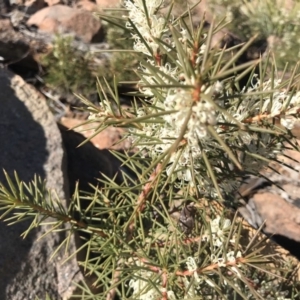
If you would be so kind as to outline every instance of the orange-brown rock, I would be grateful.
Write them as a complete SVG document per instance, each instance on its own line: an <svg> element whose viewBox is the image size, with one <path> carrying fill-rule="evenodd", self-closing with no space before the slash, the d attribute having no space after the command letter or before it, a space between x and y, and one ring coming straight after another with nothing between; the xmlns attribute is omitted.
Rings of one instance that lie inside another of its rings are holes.
<svg viewBox="0 0 300 300"><path fill-rule="evenodd" d="M120 7L121 3L121 1L119 0L96 0L97 5L102 9L109 8L115 8Z"/></svg>
<svg viewBox="0 0 300 300"><path fill-rule="evenodd" d="M97 148L102 149L107 149L122 150L130 148L130 143L128 140L118 143L121 139L124 134L124 130L120 128L109 127L92 138L91 141ZM97 126L95 123L82 125L83 121L81 120L63 117L61 120L61 124L70 129L72 128L76 131L80 133L87 138L91 137L94 133Z"/></svg>
<svg viewBox="0 0 300 300"><path fill-rule="evenodd" d="M87 43L92 42L100 42L103 38L101 30L101 21L97 18L90 12L84 10L73 8L63 5L54 5L43 9L31 16L27 22L27 25L31 26L33 25L37 26L40 30L51 33L73 33L82 40Z"/></svg>

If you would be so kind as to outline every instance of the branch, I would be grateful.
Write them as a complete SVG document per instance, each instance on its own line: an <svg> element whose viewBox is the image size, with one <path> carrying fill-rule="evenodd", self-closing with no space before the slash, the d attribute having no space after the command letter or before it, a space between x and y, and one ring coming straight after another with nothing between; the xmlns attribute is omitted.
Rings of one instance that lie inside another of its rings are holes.
<svg viewBox="0 0 300 300"><path fill-rule="evenodd" d="M149 182L145 185L140 194L138 198L134 215L131 220L128 226L127 231L127 240L131 240L131 238L135 229L135 219L145 208L146 199L151 191L154 183L157 179L157 175L161 172L162 166L161 164L158 164L156 168L150 176L149 178Z"/></svg>

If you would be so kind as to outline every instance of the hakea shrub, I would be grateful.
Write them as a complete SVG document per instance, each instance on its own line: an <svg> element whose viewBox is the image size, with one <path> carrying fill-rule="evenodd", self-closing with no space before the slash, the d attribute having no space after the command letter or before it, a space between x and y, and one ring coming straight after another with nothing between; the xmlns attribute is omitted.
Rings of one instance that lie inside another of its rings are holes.
<svg viewBox="0 0 300 300"><path fill-rule="evenodd" d="M14 202L14 192L3 191L0 196L0 202L5 208L20 207L33 209L44 216L55 216L59 222L70 222L72 232L77 232L82 238L82 245L78 251L85 251L85 260L80 263L87 275L94 274L97 293L93 293L87 283L83 283L81 299L286 299L297 299L299 295L297 284L286 280L293 269L280 258L272 261L271 257L262 254L263 246L258 234L248 241L243 221L227 206L237 208L234 194L244 177L257 174L263 167L267 167L286 146L298 148L291 131L299 114L300 94L298 90L296 72L292 72L288 81L277 77L275 63L267 53L265 60L246 62L241 65L237 64L238 59L254 39L243 45L228 49L211 48L212 36L225 26L223 22L206 27L204 19L196 28L192 25L190 9L177 18L172 15L172 6L165 8L163 0L127 0L123 2L127 13L123 18L101 16L130 33L133 46L132 51L140 63L136 71L139 78L131 105L122 106L116 80L111 87L106 80L98 80L100 103L95 105L82 96L78 96L87 106L90 116L86 123L95 123L95 135L110 126L126 128L125 138L130 139L133 147L128 151L113 153L123 162L121 170L124 181L118 182L113 178L101 179L93 194L75 192L69 209L40 200L33 200L32 208L27 196L26 201ZM45 195L44 191L35 194L36 184L31 195ZM247 83L241 84L246 75ZM17 181L20 190L23 184Z"/></svg>
<svg viewBox="0 0 300 300"><path fill-rule="evenodd" d="M297 88L295 70L288 81L283 81L284 75L277 79L276 64L268 54L265 60L247 62L242 65L236 65L238 59L253 40L234 49L212 49L211 44L212 36L224 26L222 22L205 29L204 20L195 28L187 22L191 17L191 10L176 19L172 14L172 7L164 14L160 13L165 1L128 0L123 2L127 11L125 27L131 34L134 50L141 63L136 71L140 79L137 83L139 91L130 108L121 108L119 96L111 89L110 95L105 94L103 86L99 80L101 102L99 107L93 106L84 98L91 116L89 122L100 122L98 132L109 126L119 126L128 128L126 138L131 139L134 156L119 156L135 173L138 179L135 185L140 194L131 202L135 208L129 218L125 231L135 245L134 256L122 262L130 277L125 289L135 299L220 299L232 299L238 295L245 299L256 299L268 297L272 299L283 299L290 291L276 292L259 288L254 282L263 282L267 280L255 267L255 263L267 263L263 256L252 255L250 248L240 242L242 225L235 217L233 222L225 218L226 210L223 205L231 199L243 179L249 175L256 175L282 152L286 141L296 149L291 131L296 124L300 106L300 94ZM222 210L217 212L211 208L207 211L203 207L203 201L221 201ZM139 229L146 232L140 243L136 244ZM249 79L245 86L239 84L246 75ZM146 219L153 225L145 230L144 225ZM228 205L237 207L237 203L232 202ZM150 221L149 216L157 216Z"/></svg>
<svg viewBox="0 0 300 300"><path fill-rule="evenodd" d="M282 139L293 127L297 119L300 101L300 93L292 88L291 81L285 82L278 78L266 78L267 65L260 63L263 75L260 79L254 72L249 75L249 80L246 86L238 86L244 72L250 72L256 62L233 67L240 54L245 50L246 45L235 55L229 59L230 49L217 51L210 48L211 36L221 28L221 24L211 28L209 32L205 31L202 24L196 29L188 27L184 19L172 19L170 12L167 17L159 14L163 1L144 1L125 1L124 5L128 10L128 20L125 27L132 32L133 50L141 54L141 62L137 72L140 77L138 84L140 91L145 98L141 105L135 106L126 122L130 128L130 133L134 146L139 149L141 155L152 160L163 160L165 164L165 171L175 185L178 181L180 185L188 183L206 196L221 197L221 192L228 192L235 184L236 178L229 177L216 184L216 178L236 168L245 172L255 174L282 150ZM109 119L112 123L115 114L112 110L111 101L103 99L100 104L101 108L91 112L90 118L103 121ZM282 133L282 138L278 137L277 130Z"/></svg>

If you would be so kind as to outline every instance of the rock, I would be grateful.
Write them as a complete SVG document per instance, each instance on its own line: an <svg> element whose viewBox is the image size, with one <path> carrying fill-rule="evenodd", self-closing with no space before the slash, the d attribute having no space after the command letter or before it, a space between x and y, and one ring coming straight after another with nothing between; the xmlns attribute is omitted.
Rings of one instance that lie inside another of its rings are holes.
<svg viewBox="0 0 300 300"><path fill-rule="evenodd" d="M222 18L226 16L226 5L221 5L217 3L211 3L211 2L207 0L202 0L199 4L199 1L195 0L190 0L190 5L191 7L198 3L195 7L193 11L194 16L196 21L199 22L204 18L208 23L212 23L212 22L215 17Z"/></svg>
<svg viewBox="0 0 300 300"><path fill-rule="evenodd" d="M47 107L44 97L31 86L25 83L20 77L0 68L0 140L0 169L5 169L11 177L15 169L22 181L27 182L33 179L36 174L47 180L47 186L55 191L62 201L67 198L69 194L65 179L66 174L64 156L61 137L53 116ZM64 234L53 233L38 241L39 237L45 232L46 227L40 227L34 230L23 241L20 236L28 227L31 222L26 221L9 227L0 220L0 299L15 300L33 299L37 297L44 299L47 292L52 299L65 298L72 293L72 280L77 280L80 273L75 258L63 265L61 263L63 255L59 252L53 260L49 261L50 256L64 238ZM70 253L75 250L75 245L71 238L71 244ZM0 171L0 181L4 183L4 175Z"/></svg>
<svg viewBox="0 0 300 300"><path fill-rule="evenodd" d="M41 57L50 52L53 46L56 36L50 33L32 32L27 29L20 30L18 31L13 28L9 19L0 19L0 65L2 64L9 67L10 70L26 79L35 77L36 73L40 75L41 69ZM76 40L71 41L70 46L76 54L84 56L91 52L95 53L99 50L107 49L107 44L103 43L95 44L86 43L80 40ZM96 69L101 65L104 65L107 59L107 56L99 51L95 56L93 63Z"/></svg>
<svg viewBox="0 0 300 300"><path fill-rule="evenodd" d="M95 12L99 10L96 4L97 3L92 2L88 0L82 0L75 3L75 8L76 8L89 11L91 12Z"/></svg>
<svg viewBox="0 0 300 300"><path fill-rule="evenodd" d="M115 182L119 184L121 183L123 179L121 171L127 172L127 175L131 175L129 170L121 166L121 162L106 149L101 150L95 147L90 141L79 147L77 146L84 142L86 138L82 135L72 130L68 130L65 126L58 124L63 140L67 160L69 185L71 194L73 194L78 183L78 190L94 194L95 190L92 186L103 186L99 180L100 179L104 179L103 174L110 178L115 178ZM76 232L75 237L77 249L81 249L81 251L77 252L77 257L78 261L85 261L86 257L86 248L82 248L86 240L90 238L90 235L83 231L81 232ZM101 291L92 284L98 279L96 274L92 273L91 275L84 277L86 283L93 293L98 293ZM80 205L83 210L90 204L90 201L81 200ZM84 268L81 268L83 274L85 274ZM84 239L80 238L82 235Z"/></svg>
<svg viewBox="0 0 300 300"><path fill-rule="evenodd" d="M0 55L3 59L1 61L10 62L16 61L22 59L23 56L26 56L26 53L29 52L29 46L25 43L27 42L22 42L21 34L17 32L15 32L11 24L10 20L6 19L0 19Z"/></svg>
<svg viewBox="0 0 300 300"><path fill-rule="evenodd" d="M131 145L130 141L128 139L121 142L120 141L125 132L122 128L109 127L104 130L92 138L91 141L97 148L101 149L105 149L122 150L129 149ZM60 122L69 129L75 127L74 130L82 134L86 138L88 138L94 134L95 130L94 130L98 125L94 123L92 124L87 124L81 125L84 121L72 118L62 117Z"/></svg>
<svg viewBox="0 0 300 300"><path fill-rule="evenodd" d="M286 150L283 156L279 156L278 160L287 165L272 162L271 166L273 170L269 169L260 171L267 179L254 177L248 180L240 187L238 197L242 198L242 202L245 201L243 206L239 208L239 211L248 223L256 229L263 225L262 231L300 260L300 167L300 152L293 150Z"/></svg>
<svg viewBox="0 0 300 300"><path fill-rule="evenodd" d="M300 211L299 207L295 207L293 204L288 202L282 197L278 194L271 190L263 189L258 191L249 199L248 206L251 207L253 214L256 214L250 220L253 224L253 226L257 228L266 220L266 223L263 229L264 232L269 235L280 235L300 242Z"/></svg>
<svg viewBox="0 0 300 300"><path fill-rule="evenodd" d="M65 126L58 124L62 137L66 154L68 167L67 170L71 195L75 190L75 186L78 181L80 190L87 192L94 192L94 188L91 188L90 184L96 186L100 184L98 179L103 178L102 173L112 179L117 174L116 181L120 183L122 179L120 171L121 169L121 162L112 155L108 150L104 149L100 150L94 146L90 141L79 147L77 147L87 139L84 136L72 130L68 130Z"/></svg>
<svg viewBox="0 0 300 300"><path fill-rule="evenodd" d="M99 8L103 9L108 8L115 8L120 7L121 3L121 1L119 0L96 0L96 2L99 7Z"/></svg>
<svg viewBox="0 0 300 300"><path fill-rule="evenodd" d="M26 13L27 14L31 15L35 13L41 9L47 6L47 5L46 1L42 0L26 0L24 4Z"/></svg>
<svg viewBox="0 0 300 300"><path fill-rule="evenodd" d="M91 13L87 11L69 7L65 5L60 5L60 4L44 8L33 15L32 15L27 22L27 25L30 26L34 25L38 27L39 30L51 33L73 33L79 38L83 41L87 43L91 42L94 43L101 42L103 39L103 33L101 29L101 21L95 17Z"/></svg>
<svg viewBox="0 0 300 300"><path fill-rule="evenodd" d="M34 53L41 53L45 51L47 44L43 41L36 40L33 44L31 39L25 36L19 31L15 31L8 19L0 20L0 51L1 63L11 68L19 74L25 76L29 73L38 72L39 66L36 60L35 61Z"/></svg>

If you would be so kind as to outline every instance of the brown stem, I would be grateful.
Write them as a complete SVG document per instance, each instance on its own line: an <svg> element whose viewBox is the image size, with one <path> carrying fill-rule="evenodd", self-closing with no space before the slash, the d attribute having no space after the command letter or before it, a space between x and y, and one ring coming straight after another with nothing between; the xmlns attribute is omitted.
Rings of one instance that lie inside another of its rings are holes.
<svg viewBox="0 0 300 300"><path fill-rule="evenodd" d="M149 182L145 185L137 200L135 215L132 219L128 226L127 231L127 240L131 240L133 233L135 229L135 219L139 213L140 214L144 210L146 201L147 198L152 189L153 185L153 184L157 178L157 175L161 172L162 166L161 164L158 164L153 172L150 176L149 178Z"/></svg>
<svg viewBox="0 0 300 300"><path fill-rule="evenodd" d="M67 223L67 222L74 225L74 224L78 227L84 229L88 229L88 225L85 223L81 221L77 221L77 220L69 216L60 214L54 211L51 211L46 209L41 206L35 204L27 203L18 200L14 203L18 206L22 206L26 205L39 212L41 214L50 217L63 221L63 223ZM91 229L89 228L90 231L95 234L100 236L101 237L106 238L109 236L100 230Z"/></svg>

